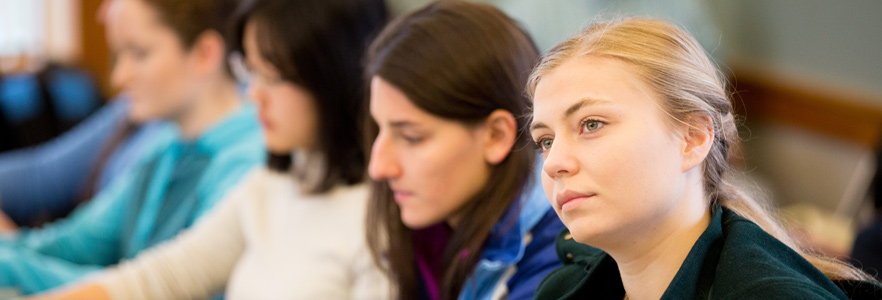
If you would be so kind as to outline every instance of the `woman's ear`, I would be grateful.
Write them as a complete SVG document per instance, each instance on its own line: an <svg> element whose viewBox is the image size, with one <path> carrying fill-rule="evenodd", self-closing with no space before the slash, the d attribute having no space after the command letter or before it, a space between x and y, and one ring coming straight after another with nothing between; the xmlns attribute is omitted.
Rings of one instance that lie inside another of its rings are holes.
<svg viewBox="0 0 882 300"><path fill-rule="evenodd" d="M219 69L223 72L226 61L225 45L223 38L217 31L209 30L199 35L193 45L190 51L190 55L194 61L196 69L200 73L204 74L214 72Z"/></svg>
<svg viewBox="0 0 882 300"><path fill-rule="evenodd" d="M689 122L684 131L683 148L681 152L683 160L682 171L686 171L700 165L702 161L706 158L715 140L715 135L713 121L710 116L703 116L694 119Z"/></svg>
<svg viewBox="0 0 882 300"><path fill-rule="evenodd" d="M501 163L509 155L517 137L517 123L514 117L510 112L501 109L497 109L490 114L486 119L484 125L484 158L489 164L494 165Z"/></svg>

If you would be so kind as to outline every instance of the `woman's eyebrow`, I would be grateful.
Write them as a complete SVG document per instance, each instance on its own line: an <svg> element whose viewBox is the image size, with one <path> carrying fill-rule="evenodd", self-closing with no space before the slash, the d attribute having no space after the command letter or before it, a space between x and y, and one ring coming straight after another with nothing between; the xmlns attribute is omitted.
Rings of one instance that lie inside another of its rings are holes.
<svg viewBox="0 0 882 300"><path fill-rule="evenodd" d="M533 131L539 129L546 129L549 127L543 123L539 122L536 122L530 125L530 131Z"/></svg>
<svg viewBox="0 0 882 300"><path fill-rule="evenodd" d="M599 104L610 103L610 101L594 98L589 97L585 97L573 104L565 110L564 114L562 119L567 119L579 110L584 107ZM550 128L542 122L535 122L530 127L530 131L537 130L537 129Z"/></svg>
<svg viewBox="0 0 882 300"><path fill-rule="evenodd" d="M609 101L595 98L585 97L580 100L572 105L566 110L562 119L566 119L583 107L605 103L609 103Z"/></svg>
<svg viewBox="0 0 882 300"><path fill-rule="evenodd" d="M400 121L393 121L389 123L389 126L393 128L399 128L414 127L417 125L416 124L410 121L404 120Z"/></svg>

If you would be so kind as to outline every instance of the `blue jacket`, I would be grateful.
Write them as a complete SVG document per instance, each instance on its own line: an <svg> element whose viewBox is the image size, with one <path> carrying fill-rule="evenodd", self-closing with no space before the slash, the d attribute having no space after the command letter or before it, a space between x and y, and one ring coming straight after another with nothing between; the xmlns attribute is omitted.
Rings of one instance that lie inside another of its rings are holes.
<svg viewBox="0 0 882 300"><path fill-rule="evenodd" d="M65 284L103 267L118 263L121 259L132 258L141 251L173 237L214 206L230 187L234 186L250 169L264 162L265 152L254 107L245 104L242 109L234 113L193 141L182 141L176 127L169 125L154 136L154 141L144 157L134 168L117 178L86 205L78 209L66 219L36 230L23 230L19 235L0 240L0 287L17 287L25 293L33 293Z"/></svg>
<svg viewBox="0 0 882 300"><path fill-rule="evenodd" d="M537 158L533 177L525 188L516 205L512 205L493 229L482 252L482 257L471 276L465 284L459 296L460 300L485 299L498 299L504 295L508 299L532 299L535 290L542 279L553 270L563 266L557 258L554 241L558 234L563 230L564 226L552 208L542 188L540 178L542 167L542 158ZM511 222L517 217L516 223Z"/></svg>
<svg viewBox="0 0 882 300"><path fill-rule="evenodd" d="M0 153L0 208L13 220L19 224L30 224L43 215L57 215L69 211L74 207L77 194L87 188L90 173L102 150L116 131L126 120L129 104L128 99L120 98L112 101L78 125L58 138L36 147ZM134 165L138 157L143 156L144 145L150 141L164 122L156 121L143 125L115 149L105 165L100 171L98 180L95 184L95 190L101 190L114 178Z"/></svg>

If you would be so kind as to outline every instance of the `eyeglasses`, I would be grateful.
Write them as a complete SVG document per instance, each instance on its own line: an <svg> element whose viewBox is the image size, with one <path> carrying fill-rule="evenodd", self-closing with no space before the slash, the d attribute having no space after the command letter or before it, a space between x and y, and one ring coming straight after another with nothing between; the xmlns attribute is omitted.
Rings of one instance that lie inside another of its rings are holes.
<svg viewBox="0 0 882 300"><path fill-rule="evenodd" d="M248 66L243 55L239 52L233 52L228 56L228 61L233 74L237 81L245 85L261 83L271 86L284 82L284 79L280 76L268 76L255 71Z"/></svg>

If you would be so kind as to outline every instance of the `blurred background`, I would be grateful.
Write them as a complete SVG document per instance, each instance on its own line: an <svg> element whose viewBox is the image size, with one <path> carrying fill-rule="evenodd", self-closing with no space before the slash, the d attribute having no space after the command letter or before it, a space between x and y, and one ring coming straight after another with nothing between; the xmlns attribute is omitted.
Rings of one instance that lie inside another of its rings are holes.
<svg viewBox="0 0 882 300"><path fill-rule="evenodd" d="M870 224L878 212L879 200L874 201L872 189L882 137L882 21L882 0L833 1L811 0L784 0L772 1L676 0L668 1L634 0L607 1L593 0L488 0L521 22L544 52L593 20L632 15L646 15L671 20L695 34L730 81L733 100L743 120L741 136L745 141L733 163L739 168L738 181L774 206L806 245L847 260L859 230ZM0 153L36 146L62 134L97 110L118 93L108 84L112 61L98 16L102 0L0 0ZM400 14L430 2L425 0L388 0L392 11Z"/></svg>

